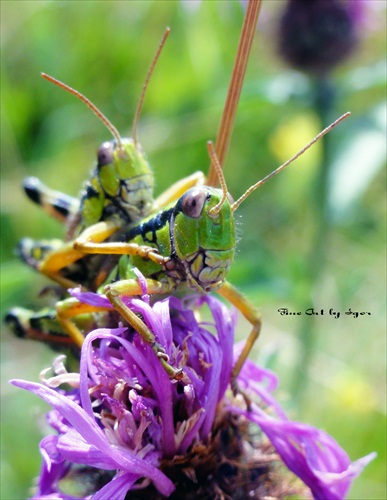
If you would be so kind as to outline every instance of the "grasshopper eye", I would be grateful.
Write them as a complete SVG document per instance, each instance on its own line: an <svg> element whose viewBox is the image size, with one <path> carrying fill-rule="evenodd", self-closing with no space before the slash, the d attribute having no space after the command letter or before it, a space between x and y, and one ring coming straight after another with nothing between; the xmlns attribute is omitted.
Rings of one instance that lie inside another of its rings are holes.
<svg viewBox="0 0 387 500"><path fill-rule="evenodd" d="M114 162L114 158L113 153L114 149L114 145L112 141L107 141L103 143L102 144L99 149L97 155L97 164L99 168Z"/></svg>
<svg viewBox="0 0 387 500"><path fill-rule="evenodd" d="M178 209L182 212L189 217L194 218L199 218L202 212L205 203L208 197L208 193L202 190L194 188L185 193L180 199L178 203Z"/></svg>

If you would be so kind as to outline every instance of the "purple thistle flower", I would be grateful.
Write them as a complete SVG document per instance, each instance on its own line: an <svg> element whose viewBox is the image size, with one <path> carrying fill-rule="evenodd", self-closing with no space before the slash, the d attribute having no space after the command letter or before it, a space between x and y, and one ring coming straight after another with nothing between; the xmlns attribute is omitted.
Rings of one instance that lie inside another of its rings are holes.
<svg viewBox="0 0 387 500"><path fill-rule="evenodd" d="M246 410L242 396L234 397L228 389L231 372L237 352L233 353L234 316L226 306L210 295L180 299L171 297L149 306L148 300L128 299L132 309L141 314L169 355L171 364L184 369L185 379L171 382L149 345L144 343L139 335L125 327L95 330L87 336L82 349L79 374L68 374L59 361L56 368L57 375L41 384L17 380L11 382L39 396L53 408L48 414L48 422L58 435L44 437L39 447L44 460L35 498L63 498L124 499L129 491L134 498L142 498L141 493L154 498L176 494L175 498L193 498L211 492L213 498L222 491L229 495L252 492L259 498L284 487L274 480L279 474L274 467L279 455L286 466L308 486L316 499L338 499L344 497L352 481L375 455L371 454L351 464L347 455L329 435L307 425L290 421L271 394L278 384L274 374L247 361L237 382L253 397L252 409ZM106 297L74 290L73 294L85 302L106 306ZM198 322L192 309L208 305L212 316L211 323ZM266 434L278 454L268 453L260 429ZM82 487L76 494L64 490L66 481ZM288 483L285 488L287 495L301 490ZM71 383L71 392L56 388L63 383ZM276 490L266 490L270 480ZM259 434L259 439L252 437L251 431Z"/></svg>

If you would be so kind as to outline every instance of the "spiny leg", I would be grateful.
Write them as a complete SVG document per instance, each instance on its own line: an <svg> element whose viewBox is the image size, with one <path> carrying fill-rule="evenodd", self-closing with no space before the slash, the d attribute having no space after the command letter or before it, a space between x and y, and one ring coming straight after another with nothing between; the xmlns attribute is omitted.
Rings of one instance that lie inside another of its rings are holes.
<svg viewBox="0 0 387 500"><path fill-rule="evenodd" d="M169 364L169 358L164 349L157 341L155 336L142 319L137 316L123 301L121 295L132 296L142 292L138 290L140 284L135 280L123 280L106 286L105 291L107 297L113 306L121 315L134 329L153 350L169 377L176 380L181 380L184 376L182 369L176 369ZM146 280L147 286L147 293L151 294L162 293L171 293L171 286L152 280Z"/></svg>
<svg viewBox="0 0 387 500"><path fill-rule="evenodd" d="M245 362L249 355L254 344L259 336L261 325L261 315L245 296L235 287L228 282L227 282L216 292L226 299L237 308L250 323L253 327L246 341L242 351L237 360L232 370L231 385L234 392L242 392L248 406L251 402L249 397L242 391L238 387L236 380Z"/></svg>

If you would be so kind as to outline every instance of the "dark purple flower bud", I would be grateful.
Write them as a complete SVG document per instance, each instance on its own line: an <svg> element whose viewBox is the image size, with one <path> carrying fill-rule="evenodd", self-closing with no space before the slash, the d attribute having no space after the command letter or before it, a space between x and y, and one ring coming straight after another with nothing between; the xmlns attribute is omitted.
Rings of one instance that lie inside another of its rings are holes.
<svg viewBox="0 0 387 500"><path fill-rule="evenodd" d="M279 50L281 55L291 66L304 71L317 74L324 74L329 72L338 64L346 59L352 52L358 42L357 25L359 18L359 8L354 8L353 3L361 4L361 0L289 0L283 13L279 27Z"/></svg>

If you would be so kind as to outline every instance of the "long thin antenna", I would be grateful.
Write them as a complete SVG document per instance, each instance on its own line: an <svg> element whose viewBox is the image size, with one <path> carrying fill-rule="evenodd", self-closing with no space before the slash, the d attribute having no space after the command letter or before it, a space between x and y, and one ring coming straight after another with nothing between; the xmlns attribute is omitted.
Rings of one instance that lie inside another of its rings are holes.
<svg viewBox="0 0 387 500"><path fill-rule="evenodd" d="M214 169L217 174L219 182L221 186L222 192L222 197L218 204L213 207L209 210L209 216L216 216L219 212L227 197L228 191L224 175L223 174L222 168L217 157L212 141L208 141L207 146L212 165Z"/></svg>
<svg viewBox="0 0 387 500"><path fill-rule="evenodd" d="M350 116L351 112L347 112L340 117L332 123L321 132L311 141L305 146L297 153L283 164L275 170L246 190L246 192L236 201L231 205L232 212L235 212L244 200L255 190L261 186L267 181L276 175L287 167L291 163L299 157L314 144L325 135L345 119Z"/></svg>
<svg viewBox="0 0 387 500"><path fill-rule="evenodd" d="M104 124L111 133L116 140L117 144L120 149L122 148L122 140L118 131L114 126L107 118L91 101L78 91L58 80L44 73L41 73L41 76L45 79L63 89L67 91L75 96L88 106L94 113Z"/></svg>
<svg viewBox="0 0 387 500"><path fill-rule="evenodd" d="M137 106L133 121L132 128L132 133L134 144L138 145L137 127L143 104L145 96L148 86L150 78L152 74L157 61L158 61L161 51L165 44L167 38L170 32L170 28L168 26L165 31L156 53L149 68L146 79L143 86L142 91L139 102Z"/></svg>

